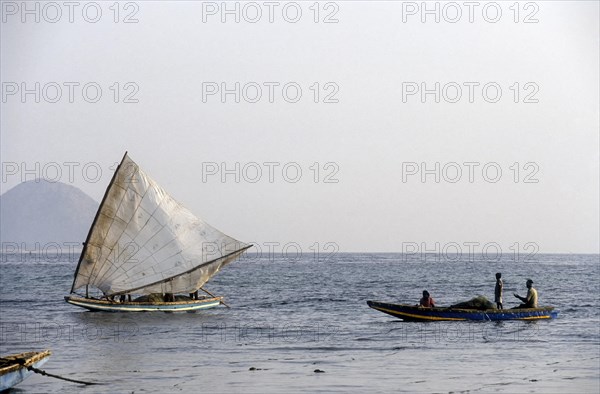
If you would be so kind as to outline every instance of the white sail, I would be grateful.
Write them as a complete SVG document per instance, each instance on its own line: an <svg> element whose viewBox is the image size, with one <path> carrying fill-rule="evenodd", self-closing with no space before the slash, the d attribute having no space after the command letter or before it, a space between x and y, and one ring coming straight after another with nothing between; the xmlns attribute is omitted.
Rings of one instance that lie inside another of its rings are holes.
<svg viewBox="0 0 600 394"><path fill-rule="evenodd" d="M75 275L72 292L86 285L93 286L110 295L132 292L139 294L162 293L186 293L196 291L226 264L234 260L250 246L222 233L195 216L171 197L149 177L125 154L107 190L91 229Z"/></svg>

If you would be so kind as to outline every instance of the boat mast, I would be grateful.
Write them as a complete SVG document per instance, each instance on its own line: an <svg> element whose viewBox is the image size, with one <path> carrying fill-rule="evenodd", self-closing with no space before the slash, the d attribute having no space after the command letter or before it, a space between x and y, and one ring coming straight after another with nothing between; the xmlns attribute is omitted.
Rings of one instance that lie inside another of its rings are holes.
<svg viewBox="0 0 600 394"><path fill-rule="evenodd" d="M91 235L97 221L108 194L116 178L116 176L120 169L122 164L127 156L127 150L122 159L114 173L108 186L94 218L93 222L88 232L79 260L74 276L73 285L72 283L71 293L74 293L75 284L79 270L81 264L84 256L87 250L88 243L91 237ZM88 295L88 288L86 284L86 298Z"/></svg>

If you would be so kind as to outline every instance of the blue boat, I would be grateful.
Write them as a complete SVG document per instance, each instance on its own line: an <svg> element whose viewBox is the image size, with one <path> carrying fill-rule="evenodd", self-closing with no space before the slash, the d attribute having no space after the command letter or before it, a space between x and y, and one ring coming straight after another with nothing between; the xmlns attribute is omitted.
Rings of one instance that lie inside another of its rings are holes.
<svg viewBox="0 0 600 394"><path fill-rule="evenodd" d="M556 318L559 312L554 310L554 307L525 308L519 309L487 309L483 310L467 309L448 307L426 307L402 304L397 304L374 301L367 301L368 306L379 311L402 319L406 321L422 322L431 321L489 321L512 320L539 320Z"/></svg>
<svg viewBox="0 0 600 394"><path fill-rule="evenodd" d="M0 391L8 390L16 385L35 372L28 370L28 367L38 368L46 362L51 354L50 350L46 350L41 352L29 352L11 355L0 358Z"/></svg>

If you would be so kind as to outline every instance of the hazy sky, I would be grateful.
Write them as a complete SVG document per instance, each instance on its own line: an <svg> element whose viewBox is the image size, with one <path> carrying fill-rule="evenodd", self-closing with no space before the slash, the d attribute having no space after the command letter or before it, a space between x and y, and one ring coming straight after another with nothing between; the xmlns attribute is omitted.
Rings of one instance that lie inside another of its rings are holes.
<svg viewBox="0 0 600 394"><path fill-rule="evenodd" d="M526 252L599 253L599 2L587 1L498 2L476 2L472 9L462 3L429 2L425 13L420 2L285 2L227 3L230 13L223 12L222 2L126 2L79 2L70 9L62 3L28 2L30 13L18 2L2 2L1 45L2 114L1 129L2 192L38 175L73 184L99 201L111 177L111 168L128 149L131 158L184 205L217 228L241 240L279 251L294 242L307 254L332 242L341 251L411 251L415 248L453 252L458 244L464 254L471 247L476 254L491 245L508 255L515 247Z"/></svg>

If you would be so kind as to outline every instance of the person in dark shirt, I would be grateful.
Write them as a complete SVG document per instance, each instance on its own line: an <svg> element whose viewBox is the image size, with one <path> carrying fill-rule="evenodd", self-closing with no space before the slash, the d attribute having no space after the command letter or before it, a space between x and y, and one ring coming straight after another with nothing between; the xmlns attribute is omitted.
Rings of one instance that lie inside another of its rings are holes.
<svg viewBox="0 0 600 394"><path fill-rule="evenodd" d="M427 290L424 290L423 292L423 296L420 300L419 305L425 307L435 307L434 301Z"/></svg>
<svg viewBox="0 0 600 394"><path fill-rule="evenodd" d="M503 309L502 293L503 291L503 282L501 278L501 273L496 273L495 297L495 302L498 309Z"/></svg>

